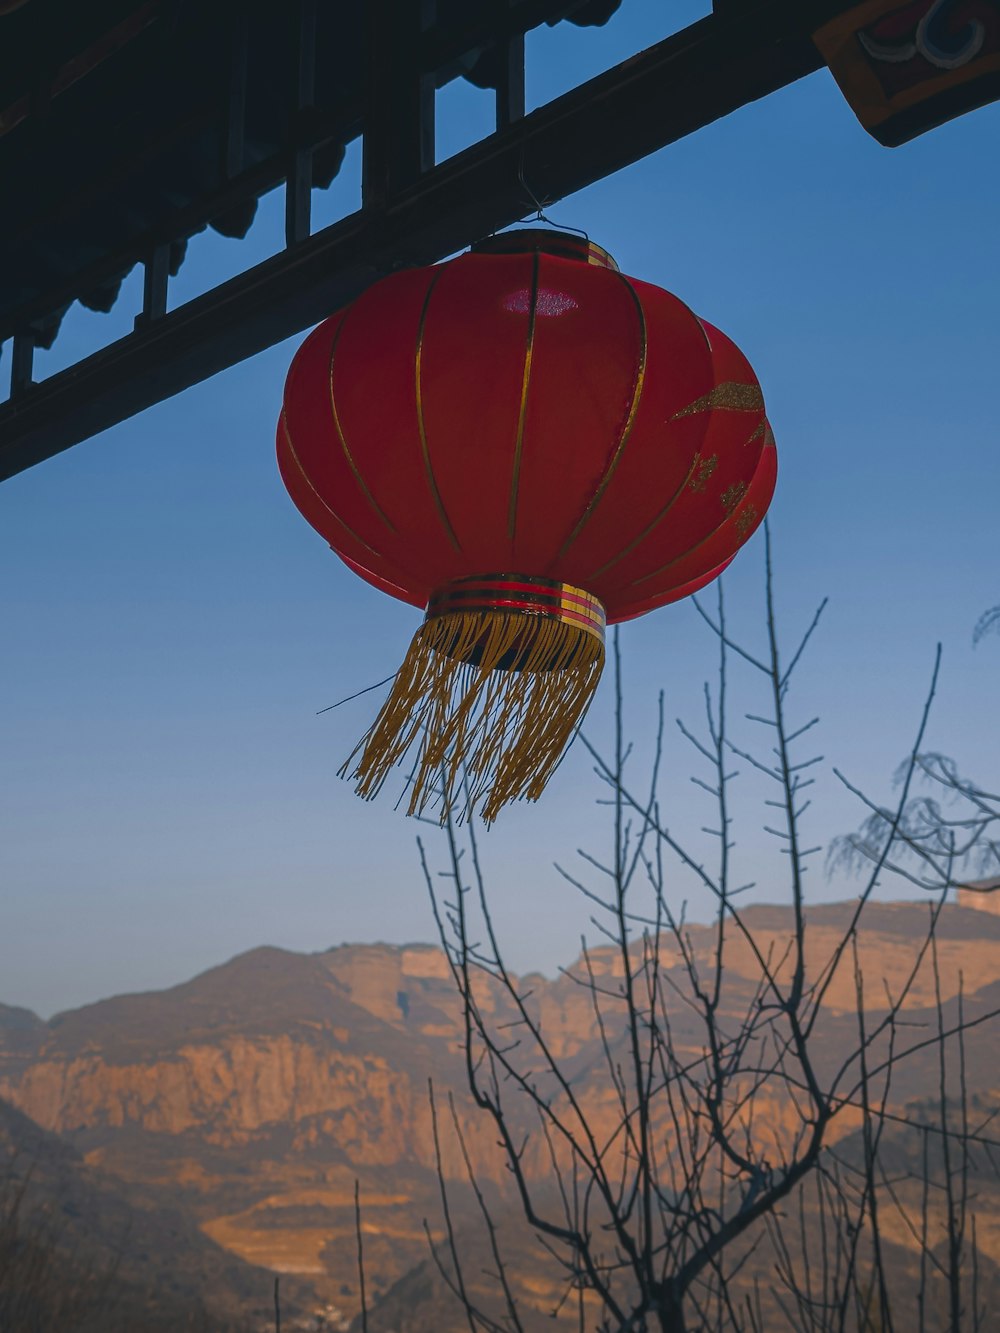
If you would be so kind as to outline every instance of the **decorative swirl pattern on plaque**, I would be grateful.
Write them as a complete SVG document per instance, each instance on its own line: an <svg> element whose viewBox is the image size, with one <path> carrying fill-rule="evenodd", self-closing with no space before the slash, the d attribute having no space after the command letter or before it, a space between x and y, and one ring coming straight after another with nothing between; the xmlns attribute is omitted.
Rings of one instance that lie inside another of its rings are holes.
<svg viewBox="0 0 1000 1333"><path fill-rule="evenodd" d="M942 69L955 69L972 62L981 50L986 36L986 26L979 18L971 17L963 24L957 11L962 10L967 14L969 7L966 0L918 0L886 15L858 34L858 40L871 59L880 63L901 64L920 56L936 67Z"/></svg>

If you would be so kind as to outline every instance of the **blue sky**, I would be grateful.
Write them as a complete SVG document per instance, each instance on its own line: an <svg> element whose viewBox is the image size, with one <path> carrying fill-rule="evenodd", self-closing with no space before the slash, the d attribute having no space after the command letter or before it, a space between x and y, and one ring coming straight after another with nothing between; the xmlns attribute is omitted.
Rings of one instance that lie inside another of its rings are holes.
<svg viewBox="0 0 1000 1333"><path fill-rule="evenodd" d="M272 431L293 339L0 486L0 1000L49 1012L116 992L168 985L259 942L313 950L350 940L428 940L433 930L413 843L418 830L389 800L362 805L335 772L372 715L374 695L319 718L316 710L394 671L419 617L353 578L291 507L274 469ZM742 345L763 385L779 448L780 480L772 512L782 624L792 639L824 595L831 602L792 701L803 721L818 712L817 749L882 800L915 728L937 641L944 642L944 672L929 739L985 780L995 780L1000 637L970 646L978 614L1000 600L997 552L1000 174L994 170L1000 106L982 109L894 151L881 148L864 133L823 71L551 208L555 220L587 228L632 273L670 288ZM539 805L512 810L483 841L493 900L514 966L549 970L572 957L589 915L551 867L608 840L593 799L600 793L578 746ZM695 717L714 651L692 609L680 604L623 629L629 717L642 767L658 689L666 690L668 714ZM659 0L628 0L607 29L545 29L528 39L528 90L535 105L666 34ZM283 204L275 192L243 245L202 234L170 292L175 305L280 246ZM757 786L746 776L737 821L741 875L768 901L786 894ZM53 351L37 358L40 375L127 331L142 293L137 273L110 317L73 310ZM662 799L672 828L698 841L710 815L688 778L695 765L672 733ZM452 85L440 96L440 156L488 129L488 98L466 85ZM760 641L760 539L753 540L727 579L727 600L738 632ZM808 833L818 844L856 824L860 812L832 777L818 781ZM341 177L315 203L320 224L356 208L360 158L355 144ZM816 865L811 892L817 900L857 891ZM604 685L587 726L597 741L608 735L611 691ZM761 708L755 683L736 672L737 714ZM704 919L710 904L680 875L675 894Z"/></svg>

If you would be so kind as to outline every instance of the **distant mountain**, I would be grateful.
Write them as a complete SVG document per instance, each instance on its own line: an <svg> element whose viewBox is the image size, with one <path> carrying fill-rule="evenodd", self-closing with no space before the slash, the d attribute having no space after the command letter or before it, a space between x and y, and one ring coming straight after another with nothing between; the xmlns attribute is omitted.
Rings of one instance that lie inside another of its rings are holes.
<svg viewBox="0 0 1000 1333"><path fill-rule="evenodd" d="M27 1009L0 1004L0 1070L3 1070L3 1061L18 1056L30 1056L35 1052L47 1034L46 1024L33 1012Z"/></svg>
<svg viewBox="0 0 1000 1333"><path fill-rule="evenodd" d="M515 1254L524 1304L545 1312L556 1299L542 1254L521 1227L495 1134L467 1098L460 1047L461 1015L446 958L436 946L354 945L308 955L272 948L257 948L168 991L116 997L42 1021L27 1011L0 1007L0 1094L73 1154L71 1173L185 1221L157 1250L191 1289L225 1293L225 1309L243 1309L250 1320L261 1318L260 1268L298 1280L323 1328L345 1328L359 1310L353 1184L360 1181L368 1290L383 1307L372 1328L448 1330L442 1282L428 1256L424 1218L437 1236L442 1230L427 1082L432 1075L441 1107L452 1092L476 1173L495 1205ZM965 1017L974 1019L1000 1003L1000 918L948 906L938 928L938 975L948 1013L955 1013L961 983ZM598 1122L605 1111L607 1077L589 998L580 985L561 975L529 979L548 1041ZM869 1009L876 1010L904 984L926 928L926 906L909 903L869 907L859 947ZM846 960L826 996L820 1050L831 1062L855 1037L855 977ZM970 1032L966 1050L968 1087L984 1097L997 1088L995 1029L985 1024ZM850 919L853 903L810 908L807 939L811 965L819 967ZM756 906L743 913L762 947L780 958L792 924L788 908ZM752 997L756 964L749 950L733 940L724 999L734 1013ZM933 1051L916 1055L894 1079L893 1096L901 1105L937 1086ZM930 1031L935 981L928 959L911 988L907 1031ZM444 1166L464 1225L473 1215L455 1136L443 1135ZM700 1041L689 1009L678 999L673 1039L681 1045ZM551 1169L535 1134L525 1155L527 1170L542 1183ZM715 936L709 927L690 927L691 949L708 964ZM617 957L606 948L590 955L597 976L613 986ZM676 947L664 939L660 961L682 991L684 982ZM484 982L478 1002L502 1021L509 1017L502 998ZM209 1254L235 1264L229 1277L208 1279ZM414 1303L422 1290L434 1314L419 1315ZM778 1125L788 1108L774 1104L768 1113Z"/></svg>

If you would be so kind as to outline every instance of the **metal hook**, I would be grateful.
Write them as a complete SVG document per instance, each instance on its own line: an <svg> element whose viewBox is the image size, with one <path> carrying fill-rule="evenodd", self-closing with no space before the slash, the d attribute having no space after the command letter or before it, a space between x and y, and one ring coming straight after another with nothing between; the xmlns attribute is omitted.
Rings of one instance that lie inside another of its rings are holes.
<svg viewBox="0 0 1000 1333"><path fill-rule="evenodd" d="M524 169L523 152L518 165L518 178L521 184L529 198L534 204L536 208L536 220L543 221L548 221L543 212L544 206L527 182L524 173Z"/></svg>

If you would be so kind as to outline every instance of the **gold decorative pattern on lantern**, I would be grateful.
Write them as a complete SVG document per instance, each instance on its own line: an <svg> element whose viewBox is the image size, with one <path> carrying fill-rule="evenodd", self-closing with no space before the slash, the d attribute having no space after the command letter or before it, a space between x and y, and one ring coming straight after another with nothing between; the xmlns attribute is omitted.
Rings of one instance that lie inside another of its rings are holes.
<svg viewBox="0 0 1000 1333"><path fill-rule="evenodd" d="M689 489L696 493L704 492L707 482L714 472L718 464L718 455L714 454L703 460L700 455L696 456L694 471L689 484Z"/></svg>
<svg viewBox="0 0 1000 1333"><path fill-rule="evenodd" d="M742 508L735 518L734 526L737 532L741 537L748 533L756 523L758 516L758 511L755 505L749 504Z"/></svg>
<svg viewBox="0 0 1000 1333"><path fill-rule="evenodd" d="M723 506L727 513L731 513L747 490L747 483L741 480L732 484L721 496L721 501Z"/></svg>
<svg viewBox="0 0 1000 1333"><path fill-rule="evenodd" d="M762 410L764 406L763 396L759 385L734 382L725 382L716 386L708 393L702 396L674 415L670 420L677 420L706 411L717 409L735 411L749 411Z"/></svg>
<svg viewBox="0 0 1000 1333"><path fill-rule="evenodd" d="M745 444L750 444L759 440L762 441L762 448L774 446L775 442L773 432L767 419L765 417L758 425L748 438Z"/></svg>

